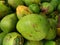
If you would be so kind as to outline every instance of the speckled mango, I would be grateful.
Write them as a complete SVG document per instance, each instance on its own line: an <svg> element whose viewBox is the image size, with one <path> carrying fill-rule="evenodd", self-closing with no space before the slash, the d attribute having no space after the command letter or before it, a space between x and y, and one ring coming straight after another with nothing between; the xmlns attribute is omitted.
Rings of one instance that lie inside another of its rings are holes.
<svg viewBox="0 0 60 45"><path fill-rule="evenodd" d="M39 41L45 38L50 28L49 22L48 22L47 18L41 15L35 14L29 14L31 15L27 15L23 17L23 18L19 20L16 27L18 32L22 34L24 38L28 39L26 40ZM47 25L47 26L46 27L46 25ZM38 37L37 38L37 36L38 36Z"/></svg>

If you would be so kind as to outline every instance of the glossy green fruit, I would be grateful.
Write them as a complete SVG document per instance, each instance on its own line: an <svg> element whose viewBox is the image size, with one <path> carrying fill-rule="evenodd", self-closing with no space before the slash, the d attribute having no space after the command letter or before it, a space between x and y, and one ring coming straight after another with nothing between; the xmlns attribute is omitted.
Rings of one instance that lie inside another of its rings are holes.
<svg viewBox="0 0 60 45"><path fill-rule="evenodd" d="M41 41L27 41L27 43L26 41L24 45L43 45L43 42Z"/></svg>
<svg viewBox="0 0 60 45"><path fill-rule="evenodd" d="M20 19L25 16L32 13L32 12L28 7L21 5L20 7L20 5L16 8L16 12L18 19Z"/></svg>
<svg viewBox="0 0 60 45"><path fill-rule="evenodd" d="M5 32L10 32L16 29L15 28L17 22L17 18L15 14L10 14L6 16L2 19L0 25L1 23L1 30Z"/></svg>
<svg viewBox="0 0 60 45"><path fill-rule="evenodd" d="M29 4L29 8L32 12L36 13L40 13L40 7L36 4L31 4L30 6Z"/></svg>
<svg viewBox="0 0 60 45"><path fill-rule="evenodd" d="M7 14L11 12L10 7L8 7L1 2L0 5L0 19L7 15Z"/></svg>
<svg viewBox="0 0 60 45"><path fill-rule="evenodd" d="M8 4L14 8L15 8L19 5L23 5L23 1L21 0L8 0Z"/></svg>
<svg viewBox="0 0 60 45"><path fill-rule="evenodd" d="M1 32L0 35L0 45L4 44L3 43L3 40L7 33L3 32Z"/></svg>
<svg viewBox="0 0 60 45"><path fill-rule="evenodd" d="M43 13L48 14L52 12L53 12L54 8L51 4L47 2L43 2L41 6L41 10Z"/></svg>
<svg viewBox="0 0 60 45"><path fill-rule="evenodd" d="M18 21L17 26L18 27L16 27L18 32L20 32L23 36L25 38L28 40L39 41L45 38L50 28L49 22L48 22L47 18L44 17L44 16L36 14L31 14L26 16L25 16L21 19ZM47 26L46 27L46 25L47 25ZM37 36L38 36L38 37L37 38Z"/></svg>
<svg viewBox="0 0 60 45"><path fill-rule="evenodd" d="M15 32L11 32L13 33L9 33L4 37L3 44L4 45L23 45L24 40L22 36L19 34Z"/></svg>
<svg viewBox="0 0 60 45"><path fill-rule="evenodd" d="M22 0L24 1L26 5L36 4L40 4L41 0Z"/></svg>
<svg viewBox="0 0 60 45"><path fill-rule="evenodd" d="M56 45L56 42L54 41L48 41L44 44L47 45Z"/></svg>

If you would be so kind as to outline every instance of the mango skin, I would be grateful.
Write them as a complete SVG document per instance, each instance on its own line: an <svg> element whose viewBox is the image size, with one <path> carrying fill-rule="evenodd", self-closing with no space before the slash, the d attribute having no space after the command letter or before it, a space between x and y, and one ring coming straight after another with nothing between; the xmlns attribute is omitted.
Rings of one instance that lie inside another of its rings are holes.
<svg viewBox="0 0 60 45"><path fill-rule="evenodd" d="M5 16L11 12L12 12L9 6L8 8L4 3L0 2L0 19L1 19Z"/></svg>
<svg viewBox="0 0 60 45"><path fill-rule="evenodd" d="M18 19L20 19L25 16L29 14L32 14L32 12L28 7L21 5L20 7L20 5L16 8L16 12Z"/></svg>
<svg viewBox="0 0 60 45"><path fill-rule="evenodd" d="M0 26L1 24L1 29L2 31L7 33L12 31L16 29L15 28L17 22L17 18L15 14L13 13L14 14L10 14L4 17L1 21Z"/></svg>
<svg viewBox="0 0 60 45"><path fill-rule="evenodd" d="M40 4L41 0L23 0L26 5L28 6L32 4Z"/></svg>
<svg viewBox="0 0 60 45"><path fill-rule="evenodd" d="M39 41L45 38L50 28L48 20L43 16L41 15L35 14L32 14L25 16L21 19L19 20L16 27L18 32L22 34L24 38L28 39L26 40ZM46 25L47 25L47 26L46 27ZM37 38L37 36L38 36L38 37Z"/></svg>
<svg viewBox="0 0 60 45"><path fill-rule="evenodd" d="M55 10L59 2L58 0L51 0L50 4L54 7Z"/></svg>
<svg viewBox="0 0 60 45"><path fill-rule="evenodd" d="M56 42L54 41L49 41L45 42L45 45L56 45Z"/></svg>
<svg viewBox="0 0 60 45"><path fill-rule="evenodd" d="M36 4L31 4L30 6L29 4L29 9L34 13L40 13L40 7Z"/></svg>
<svg viewBox="0 0 60 45"><path fill-rule="evenodd" d="M52 40L56 38L56 20L51 18L49 18L50 28L50 29L45 39L48 40Z"/></svg>
<svg viewBox="0 0 60 45"><path fill-rule="evenodd" d="M60 5L59 3L57 10L60 12Z"/></svg>
<svg viewBox="0 0 60 45"><path fill-rule="evenodd" d="M23 5L23 1L21 0L8 0L8 4L14 8L15 8L19 5Z"/></svg>
<svg viewBox="0 0 60 45"><path fill-rule="evenodd" d="M43 42L41 41L27 41L27 43L26 41L24 45L43 45Z"/></svg>
<svg viewBox="0 0 60 45"><path fill-rule="evenodd" d="M47 40L51 40L55 39L56 35L56 29L50 29L45 39Z"/></svg>
<svg viewBox="0 0 60 45"><path fill-rule="evenodd" d="M3 40L7 33L3 32L1 32L0 35L0 45L4 44L3 43Z"/></svg>
<svg viewBox="0 0 60 45"><path fill-rule="evenodd" d="M3 45L23 45L24 39L23 38L19 33L15 32L10 32L12 33L9 33L5 36L3 41Z"/></svg>
<svg viewBox="0 0 60 45"><path fill-rule="evenodd" d="M43 2L41 6L41 10L44 14L48 14L52 12L53 12L54 8L51 4L47 2Z"/></svg>

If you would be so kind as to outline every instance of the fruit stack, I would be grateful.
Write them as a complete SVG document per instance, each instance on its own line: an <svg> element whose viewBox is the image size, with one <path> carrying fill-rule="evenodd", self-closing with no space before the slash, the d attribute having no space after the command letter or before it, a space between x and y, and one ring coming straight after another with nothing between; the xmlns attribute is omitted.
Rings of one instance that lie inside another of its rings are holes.
<svg viewBox="0 0 60 45"><path fill-rule="evenodd" d="M0 45L60 45L60 0L0 0Z"/></svg>

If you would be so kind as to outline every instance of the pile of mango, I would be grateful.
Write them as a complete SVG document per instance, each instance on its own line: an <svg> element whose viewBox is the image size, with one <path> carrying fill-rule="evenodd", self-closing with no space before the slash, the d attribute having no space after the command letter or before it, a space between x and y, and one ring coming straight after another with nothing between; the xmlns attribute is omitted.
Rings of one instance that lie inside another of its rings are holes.
<svg viewBox="0 0 60 45"><path fill-rule="evenodd" d="M0 0L0 45L60 45L60 0Z"/></svg>

